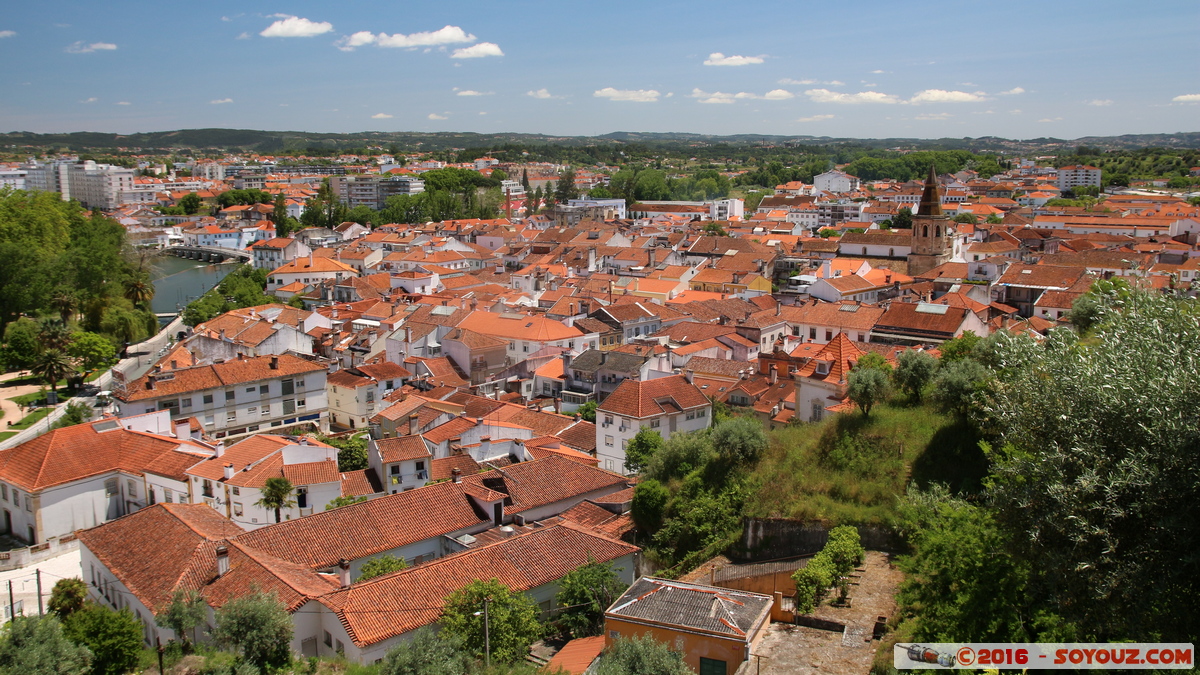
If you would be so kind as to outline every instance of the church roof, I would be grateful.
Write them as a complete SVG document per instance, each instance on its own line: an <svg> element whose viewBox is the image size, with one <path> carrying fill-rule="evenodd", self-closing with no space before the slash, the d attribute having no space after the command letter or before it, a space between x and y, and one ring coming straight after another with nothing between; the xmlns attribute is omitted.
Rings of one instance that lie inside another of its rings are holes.
<svg viewBox="0 0 1200 675"><path fill-rule="evenodd" d="M934 165L931 165L928 175L925 182L921 199L916 216L942 216L943 214L939 192L936 173Z"/></svg>

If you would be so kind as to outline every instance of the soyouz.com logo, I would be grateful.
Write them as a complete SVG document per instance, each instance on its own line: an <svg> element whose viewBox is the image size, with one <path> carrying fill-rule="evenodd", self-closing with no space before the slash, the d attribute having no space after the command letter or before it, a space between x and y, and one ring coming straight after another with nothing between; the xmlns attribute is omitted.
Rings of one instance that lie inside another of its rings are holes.
<svg viewBox="0 0 1200 675"><path fill-rule="evenodd" d="M1195 665L1193 644L1188 643L902 643L894 646L894 665L898 670L915 669L1061 669L1065 670L1096 669L1192 669Z"/></svg>

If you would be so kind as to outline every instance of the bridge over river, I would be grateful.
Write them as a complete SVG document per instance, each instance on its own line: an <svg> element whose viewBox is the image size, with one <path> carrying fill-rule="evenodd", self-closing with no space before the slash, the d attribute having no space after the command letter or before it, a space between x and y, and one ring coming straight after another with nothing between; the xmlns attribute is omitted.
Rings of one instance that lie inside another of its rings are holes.
<svg viewBox="0 0 1200 675"><path fill-rule="evenodd" d="M164 253L187 259L217 263L223 262L228 259L235 258L243 262L251 262L253 256L248 252L243 250L195 245L178 245L165 248Z"/></svg>

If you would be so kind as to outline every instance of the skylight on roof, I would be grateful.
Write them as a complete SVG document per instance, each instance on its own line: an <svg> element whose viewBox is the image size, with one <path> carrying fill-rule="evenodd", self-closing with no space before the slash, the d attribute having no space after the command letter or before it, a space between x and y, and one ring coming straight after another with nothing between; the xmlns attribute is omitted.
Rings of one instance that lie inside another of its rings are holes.
<svg viewBox="0 0 1200 675"><path fill-rule="evenodd" d="M846 312L857 312L860 306L856 304L845 304L840 306L839 311Z"/></svg>
<svg viewBox="0 0 1200 675"><path fill-rule="evenodd" d="M93 430L99 433L100 432L110 431L120 427L120 423L115 420L105 420L92 425Z"/></svg>
<svg viewBox="0 0 1200 675"><path fill-rule="evenodd" d="M932 314L945 315L949 309L949 305L941 305L929 303L919 303L915 310L918 313Z"/></svg>
<svg viewBox="0 0 1200 675"><path fill-rule="evenodd" d="M449 316L453 314L457 309L457 308L450 306L437 306L431 311L431 315L440 316Z"/></svg>

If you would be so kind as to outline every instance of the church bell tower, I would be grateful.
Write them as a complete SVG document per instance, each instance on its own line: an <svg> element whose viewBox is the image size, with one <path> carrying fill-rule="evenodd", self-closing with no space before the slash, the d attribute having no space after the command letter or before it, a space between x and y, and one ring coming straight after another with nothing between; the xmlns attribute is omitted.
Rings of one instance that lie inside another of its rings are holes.
<svg viewBox="0 0 1200 675"><path fill-rule="evenodd" d="M913 218L912 248L908 260L908 275L913 276L921 274L951 260L953 253L953 220L942 212L940 193L934 166L931 165L924 187L919 207Z"/></svg>

